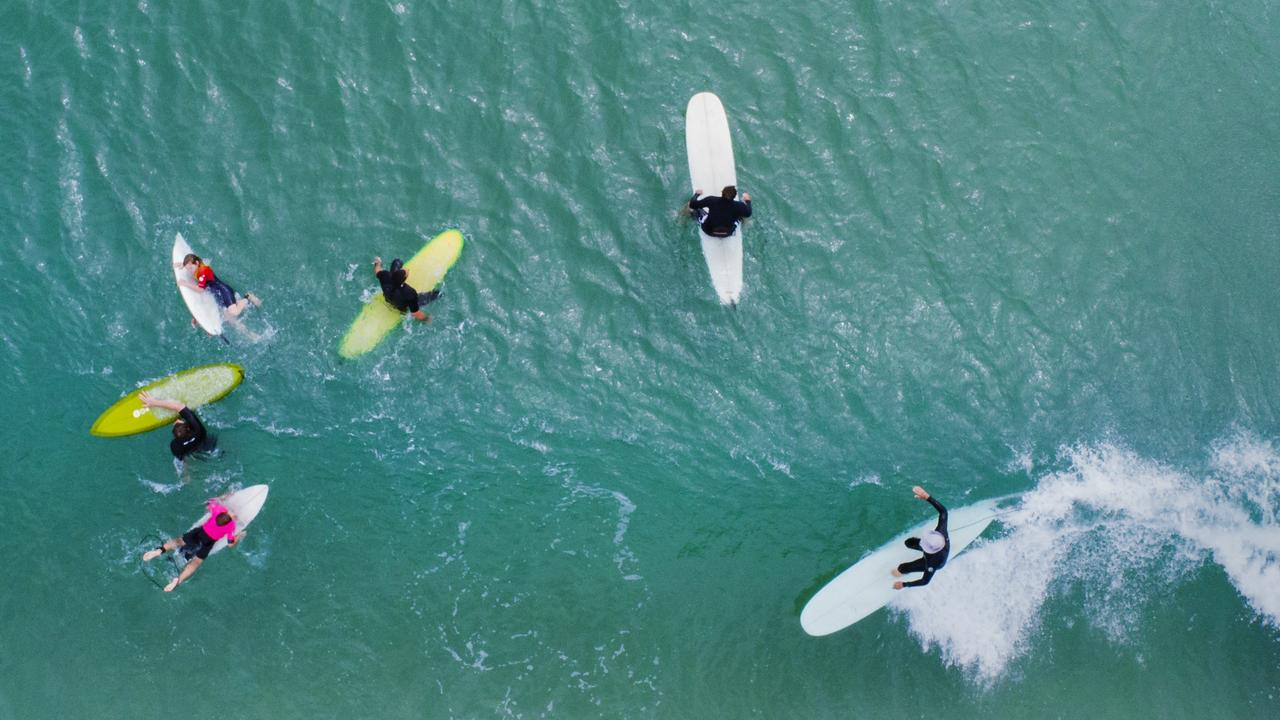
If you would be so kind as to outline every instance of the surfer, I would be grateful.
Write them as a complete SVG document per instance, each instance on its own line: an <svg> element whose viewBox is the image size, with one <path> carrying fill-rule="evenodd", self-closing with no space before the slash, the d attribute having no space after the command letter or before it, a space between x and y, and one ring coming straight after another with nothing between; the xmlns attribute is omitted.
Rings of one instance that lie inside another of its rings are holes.
<svg viewBox="0 0 1280 720"><path fill-rule="evenodd" d="M193 452L212 449L213 442L208 438L206 430L197 415L183 403L171 400L158 399L144 391L139 394L140 402L149 407L161 407L178 413L179 417L172 426L173 439L170 444L171 452L177 460L181 460Z"/></svg>
<svg viewBox="0 0 1280 720"><path fill-rule="evenodd" d="M381 257L374 257L373 270L381 286L383 296L390 305L402 313L409 312L417 321L430 321L431 316L423 312L419 307L435 300L440 294L438 290L420 294L411 286L407 284L408 273L400 259L393 259L389 270L383 270Z"/></svg>
<svg viewBox="0 0 1280 720"><path fill-rule="evenodd" d="M144 553L142 559L145 563L167 552L177 549L188 562L177 577L170 581L164 588L164 592L171 592L194 573L206 558L218 540L225 538L229 546L237 543L244 536L244 529L236 534L236 521L233 513L221 503L228 495L212 498L206 502L210 518L203 523L193 528L180 537L171 538L159 546Z"/></svg>
<svg viewBox="0 0 1280 720"><path fill-rule="evenodd" d="M700 199L703 190L696 189L689 203L691 214L701 222L701 227L705 233L714 237L729 237L734 233L740 220L750 217L752 213L750 193L743 193L741 202L736 200L737 190L735 186L730 185L723 188L721 197L710 196ZM704 208L707 212L701 212Z"/></svg>
<svg viewBox="0 0 1280 720"><path fill-rule="evenodd" d="M947 526L947 509L920 486L914 486L912 490L916 498L928 501L939 512L939 519L935 530L924 533L923 537L910 537L904 543L908 548L924 552L923 557L910 562L899 564L892 572L893 577L900 577L905 574L919 572L924 573L921 579L910 582L895 581L893 586L896 591L906 587L915 587L927 585L931 581L933 574L942 568L947 561L950 550L950 543Z"/></svg>
<svg viewBox="0 0 1280 720"><path fill-rule="evenodd" d="M252 303L255 307L261 305L261 301L251 292L242 296L224 282L216 277L211 267L195 254L187 254L182 261L182 268L191 272L194 281L177 280L181 284L199 292L210 292L227 318L234 320Z"/></svg>

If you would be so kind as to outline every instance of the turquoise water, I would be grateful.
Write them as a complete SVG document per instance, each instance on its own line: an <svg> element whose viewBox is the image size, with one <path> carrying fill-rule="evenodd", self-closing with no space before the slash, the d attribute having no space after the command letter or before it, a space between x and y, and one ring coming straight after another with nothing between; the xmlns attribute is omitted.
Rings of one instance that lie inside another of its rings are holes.
<svg viewBox="0 0 1280 720"><path fill-rule="evenodd" d="M230 707L245 717L479 718L484 717L1273 717L1280 713L1280 299L1273 273L1280 262L1280 17L1274 3L813 2L790 8L749 0L728 11L691 3L225 3L16 3L0 7L0 233L0 337L5 540L0 546L0 718L167 717ZM928 513L908 490L919 483L951 505L1022 492L1021 505L935 580L847 631L811 639L798 626L803 602L838 570ZM688 194L683 105L698 90L716 91L729 113L741 183L758 210L746 229L745 296L736 312L716 304L693 228L676 213ZM144 381L217 360L243 364L245 384L201 415L219 436L220 456L175 473L163 431L118 440L86 433L100 411ZM405 257L448 226L469 242L427 324L403 329L360 361L339 361L336 344L372 289L371 256ZM272 495L241 548L216 556L172 596L158 592L136 558L155 536L185 529L209 495L265 481ZM227 346L192 330L164 262L177 230L233 285L266 301Z"/></svg>

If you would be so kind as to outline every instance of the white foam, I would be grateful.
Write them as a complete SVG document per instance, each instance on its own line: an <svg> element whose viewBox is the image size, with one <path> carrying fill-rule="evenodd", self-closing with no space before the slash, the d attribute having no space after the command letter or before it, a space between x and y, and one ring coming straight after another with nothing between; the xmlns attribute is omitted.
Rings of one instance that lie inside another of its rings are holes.
<svg viewBox="0 0 1280 720"><path fill-rule="evenodd" d="M1056 596L1084 597L1083 607L1064 602L1060 606L1078 608L1076 617L1056 617L1062 622L1086 621L1117 642L1127 642L1148 602L1180 583L1207 561L1219 564L1249 607L1267 624L1280 629L1280 455L1272 444L1241 434L1214 445L1207 476L1195 476L1146 459L1115 445L1063 449L1064 470L1044 474L1012 513L1001 518L1004 534L976 545L955 560L925 588L902 593L891 606L906 615L912 633L926 649L938 648L947 663L968 669L984 684L998 679L1027 650L1041 623L1043 606Z"/></svg>

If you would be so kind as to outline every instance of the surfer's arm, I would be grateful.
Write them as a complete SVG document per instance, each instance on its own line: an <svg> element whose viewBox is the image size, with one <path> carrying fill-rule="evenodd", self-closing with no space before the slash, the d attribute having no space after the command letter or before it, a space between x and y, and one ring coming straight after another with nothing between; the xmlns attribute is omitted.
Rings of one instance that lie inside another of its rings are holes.
<svg viewBox="0 0 1280 720"><path fill-rule="evenodd" d="M710 203L711 198L710 197L699 199L701 194L700 191L693 195L689 203L690 209L701 209L707 207Z"/></svg>
<svg viewBox="0 0 1280 720"><path fill-rule="evenodd" d="M382 262L380 257L375 257L373 263L373 270L376 277L382 271Z"/></svg>
<svg viewBox="0 0 1280 720"><path fill-rule="evenodd" d="M752 209L751 202L748 195L744 194L745 200L737 203L738 218L742 219L749 218L752 214Z"/></svg>
<svg viewBox="0 0 1280 720"><path fill-rule="evenodd" d="M947 532L947 526L948 514L947 510L944 506L931 496L924 498L939 512L939 518L936 530L945 535Z"/></svg>
<svg viewBox="0 0 1280 720"><path fill-rule="evenodd" d="M177 401L156 398L148 392L144 391L139 394L139 400L145 405L149 407L161 407L176 412L180 412L186 408L185 404Z"/></svg>
<svg viewBox="0 0 1280 720"><path fill-rule="evenodd" d="M901 583L903 587L919 587L927 585L931 580L934 573L933 569L925 568L923 575L919 580L908 582L903 582Z"/></svg>

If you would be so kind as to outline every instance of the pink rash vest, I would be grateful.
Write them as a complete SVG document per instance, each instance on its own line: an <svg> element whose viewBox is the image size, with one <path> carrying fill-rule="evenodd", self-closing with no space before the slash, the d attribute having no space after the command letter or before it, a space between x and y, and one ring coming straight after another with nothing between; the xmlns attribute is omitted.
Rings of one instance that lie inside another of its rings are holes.
<svg viewBox="0 0 1280 720"><path fill-rule="evenodd" d="M210 515L209 519L202 525L203 531L211 538L216 541L225 538L230 542L231 537L234 535L236 527L234 519L229 523L221 526L217 524L217 516L224 512L230 511L216 500L210 499L207 504Z"/></svg>

